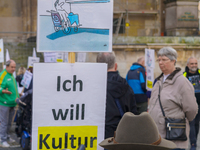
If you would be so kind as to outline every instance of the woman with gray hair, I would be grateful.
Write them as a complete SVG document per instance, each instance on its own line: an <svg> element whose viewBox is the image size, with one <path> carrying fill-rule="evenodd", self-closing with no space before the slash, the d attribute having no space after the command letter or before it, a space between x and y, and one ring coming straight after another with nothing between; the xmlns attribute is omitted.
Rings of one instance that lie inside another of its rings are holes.
<svg viewBox="0 0 200 150"><path fill-rule="evenodd" d="M157 55L158 57L157 61L162 72L162 74L156 79L157 81L154 86L152 90L152 94L149 103L149 113L156 123L161 137L166 139L166 122L165 118L176 119L186 119L186 135L187 139L181 140L180 139L172 140L177 146L178 149L188 149L189 125L188 121L192 121L196 115L198 110L198 105L197 107L196 99L194 93L194 89L190 82L184 77L180 68L176 68L175 66L177 59L177 54L176 50L170 47L164 47L160 49Z"/></svg>

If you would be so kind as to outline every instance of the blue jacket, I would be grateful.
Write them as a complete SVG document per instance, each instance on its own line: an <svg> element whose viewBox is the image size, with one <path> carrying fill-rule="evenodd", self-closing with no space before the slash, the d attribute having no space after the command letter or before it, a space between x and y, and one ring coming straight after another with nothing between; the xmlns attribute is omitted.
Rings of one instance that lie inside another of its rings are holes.
<svg viewBox="0 0 200 150"><path fill-rule="evenodd" d="M130 68L130 69L127 74L126 79L129 85L130 85L134 92L136 100L136 103L140 103L147 102L146 87L146 81L145 68L141 65L137 63L134 63Z"/></svg>

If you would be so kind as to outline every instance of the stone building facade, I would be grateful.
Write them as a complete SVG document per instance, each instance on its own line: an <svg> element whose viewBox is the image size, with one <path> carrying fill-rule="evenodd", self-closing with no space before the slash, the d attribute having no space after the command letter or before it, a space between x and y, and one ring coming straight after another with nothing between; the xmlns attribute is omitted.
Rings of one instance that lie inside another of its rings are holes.
<svg viewBox="0 0 200 150"><path fill-rule="evenodd" d="M178 52L178 59L177 66L181 67L183 72L187 59L191 56L196 56L200 62L200 37L172 37L162 36L166 30L166 33L172 35L179 35L174 33L180 32L178 28L184 21L174 26L173 32L171 26L169 29L169 23L173 24L173 20L169 21L165 20L168 14L167 9L171 9L168 3L179 4L178 0L164 0L153 0L114 0L113 29L113 51L115 51L116 55L120 74L124 77L134 61L135 63L139 57L144 56L145 48L155 49L156 51L165 46L173 46ZM18 66L27 66L27 57L32 55L33 47L36 47L36 42L35 40L37 28L37 0L1 0L0 3L0 38L4 38L4 52L7 48L12 59L16 60ZM185 14L185 11L181 11L180 15L176 18L181 19L182 16L186 16L186 18L194 16L196 20L196 1L195 3L195 12L187 10L186 12L191 14ZM95 62L97 53L87 53L87 62ZM155 77L161 73L157 63L156 65L155 70ZM37 53L41 61L43 61L43 53ZM194 23L195 33L197 24L194 20ZM188 27L186 21L185 27ZM174 17L173 13L170 17ZM192 10L194 5L191 5Z"/></svg>

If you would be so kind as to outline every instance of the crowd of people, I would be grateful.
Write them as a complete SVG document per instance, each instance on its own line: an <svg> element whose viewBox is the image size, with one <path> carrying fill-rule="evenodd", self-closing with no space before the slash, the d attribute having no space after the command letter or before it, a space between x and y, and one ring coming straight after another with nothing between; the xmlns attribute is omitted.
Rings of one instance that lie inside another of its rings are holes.
<svg viewBox="0 0 200 150"><path fill-rule="evenodd" d="M97 62L102 63L108 63L107 93L106 105L105 140L99 145L109 150L125 149L130 150L134 148L143 149L165 149L184 150L188 148L190 139L190 150L196 150L197 146L197 139L199 128L199 111L200 77L200 72L196 58L192 57L188 59L185 72L183 73L179 67L175 67L177 60L177 54L176 50L170 47L164 47L157 52L157 61L162 73L155 79L153 88L151 94L147 94L146 85L146 79L144 61L144 57L140 57L130 68L126 76L126 80L122 78L117 70L117 65L114 53L100 53L97 57ZM170 118L172 120L181 120L185 121L177 128L183 128L185 133L185 138L178 138L170 139L166 130L175 128L173 127L167 127L166 118ZM142 121L136 126L133 125L136 124L137 118L141 118L146 115L153 120L159 133L156 140L153 136L151 142L147 140L151 139L148 135L149 129L143 124L148 124L146 119ZM127 124L121 130L125 115L132 116L132 119L136 122L126 121ZM124 92L124 95L116 97L116 95L122 93L121 87L126 91L131 88L133 92ZM164 144L164 147L161 143L164 141L167 142L171 141L172 143ZM128 139L121 140L120 134L123 137L128 137ZM156 145L157 147L151 145L156 141L159 141ZM123 88L127 83L129 87ZM116 94L110 94L110 93L118 92ZM145 130L146 134L141 131ZM111 86L112 81L114 84ZM146 113L148 110L148 116ZM167 141L163 139L168 139ZM137 135L137 138L134 136Z"/></svg>
<svg viewBox="0 0 200 150"><path fill-rule="evenodd" d="M197 150L197 138L199 131L200 111L199 113L200 97L200 69L198 69L198 60L194 57L190 57L187 62L185 72L181 71L181 68L176 67L177 58L177 54L176 50L170 47L164 47L157 52L157 62L162 73L156 78L149 99L147 95L146 84L145 58L143 57L138 58L137 62L134 62L127 73L126 79L120 76L114 52L103 52L98 54L96 59L97 63L107 63L107 84L105 130L105 140L98 144L108 150L117 150L119 149L130 150L134 148L143 149L165 149L184 150L188 148L190 140L190 150ZM14 109L17 103L22 103L18 91L18 86L22 86L21 82L24 73L26 69L20 66L16 79L12 76L16 68L16 64L14 60L10 60L6 62L6 67L0 74L0 146L5 147L10 147L9 143L15 141L9 136L9 132L15 110ZM177 128L177 124L179 129L176 131L181 132L181 138L175 136L168 132L168 129L175 132L174 128ZM25 92L31 90L32 95L32 81L30 87ZM184 121L180 123L172 121ZM27 69L32 72L32 68ZM172 124L175 126L170 126Z"/></svg>

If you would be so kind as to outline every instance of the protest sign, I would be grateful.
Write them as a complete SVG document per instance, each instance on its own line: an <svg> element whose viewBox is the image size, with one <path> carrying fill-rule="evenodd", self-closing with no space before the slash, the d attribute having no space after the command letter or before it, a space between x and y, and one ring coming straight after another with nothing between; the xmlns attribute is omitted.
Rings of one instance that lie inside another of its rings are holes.
<svg viewBox="0 0 200 150"><path fill-rule="evenodd" d="M33 55L31 56L36 57L37 57L35 48L33 48Z"/></svg>
<svg viewBox="0 0 200 150"><path fill-rule="evenodd" d="M4 50L3 39L0 39L0 63L3 63L4 61Z"/></svg>
<svg viewBox="0 0 200 150"><path fill-rule="evenodd" d="M38 57L28 57L28 63L27 67L30 68L28 67L33 67L33 64L36 63L40 62L40 58Z"/></svg>
<svg viewBox="0 0 200 150"><path fill-rule="evenodd" d="M104 139L105 115L106 94L107 68L107 64L89 63L85 64L77 63L73 64L67 63L34 63L33 98L33 111L32 134L32 149L38 149L42 150L51 149L64 149L77 150L80 144L84 144L87 150L102 150L104 149L97 145Z"/></svg>
<svg viewBox="0 0 200 150"><path fill-rule="evenodd" d="M10 57L8 49L6 49L6 61L10 60Z"/></svg>
<svg viewBox="0 0 200 150"><path fill-rule="evenodd" d="M27 70L24 74L23 78L22 79L21 84L27 89L28 89L32 79L32 73L28 71Z"/></svg>
<svg viewBox="0 0 200 150"><path fill-rule="evenodd" d="M147 73L146 76L146 89L150 91L151 91L153 87L154 77L155 60L155 50L151 49L145 49L145 59L146 73Z"/></svg>
<svg viewBox="0 0 200 150"><path fill-rule="evenodd" d="M65 52L64 57L64 62L68 62L68 52Z"/></svg>
<svg viewBox="0 0 200 150"><path fill-rule="evenodd" d="M146 67L147 76L146 77L146 86L147 90L151 91L153 87L154 77L154 68L148 67Z"/></svg>
<svg viewBox="0 0 200 150"><path fill-rule="evenodd" d="M86 60L86 53L78 53L77 58L77 62L85 62Z"/></svg>
<svg viewBox="0 0 200 150"><path fill-rule="evenodd" d="M60 53L62 52L58 53L55 54L57 54L56 57L56 61L59 62L65 62L63 61L64 57L64 53Z"/></svg>
<svg viewBox="0 0 200 150"><path fill-rule="evenodd" d="M53 52L45 52L44 55L44 62L47 63L55 63L56 62L57 54Z"/></svg>
<svg viewBox="0 0 200 150"><path fill-rule="evenodd" d="M37 28L38 26L37 35L37 51L40 52L101 52L105 52L112 51L112 46L113 10L113 0L59 0L38 0L38 15Z"/></svg>
<svg viewBox="0 0 200 150"><path fill-rule="evenodd" d="M145 49L145 66L153 68L155 68L155 50L151 49Z"/></svg>

